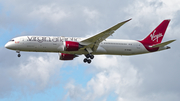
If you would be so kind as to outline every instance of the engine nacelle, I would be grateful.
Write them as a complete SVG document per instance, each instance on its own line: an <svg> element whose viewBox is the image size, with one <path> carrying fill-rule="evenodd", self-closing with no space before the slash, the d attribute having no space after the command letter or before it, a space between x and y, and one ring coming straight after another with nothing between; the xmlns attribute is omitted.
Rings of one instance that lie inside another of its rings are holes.
<svg viewBox="0 0 180 101"><path fill-rule="evenodd" d="M60 53L59 55L59 59L62 60L72 60L76 57L78 56L74 54L70 54Z"/></svg>
<svg viewBox="0 0 180 101"><path fill-rule="evenodd" d="M81 47L80 46L78 42L69 41L65 41L64 47L64 51L79 51L77 50Z"/></svg>
<svg viewBox="0 0 180 101"><path fill-rule="evenodd" d="M78 42L70 41L66 41L62 43L58 48L59 51L77 51L84 46L82 44L81 46Z"/></svg>

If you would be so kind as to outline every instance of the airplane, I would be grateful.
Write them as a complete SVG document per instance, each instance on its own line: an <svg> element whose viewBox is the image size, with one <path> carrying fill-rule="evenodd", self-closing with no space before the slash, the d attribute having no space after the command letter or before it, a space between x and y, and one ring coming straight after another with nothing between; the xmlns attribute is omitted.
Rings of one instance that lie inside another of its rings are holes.
<svg viewBox="0 0 180 101"><path fill-rule="evenodd" d="M161 43L162 40L165 34L165 32L167 28L170 21L170 19L165 20L160 23L149 35L142 40L130 40L110 39L106 39L111 35L119 28L126 23L132 19L130 19L119 23L108 29L100 33L88 38L73 37L53 36L25 36L15 37L5 44L5 47L8 49L14 50L18 53L18 57L20 57L21 56L20 51L35 52L54 52L59 53L59 60L72 60L80 55L85 55L85 57L83 61L84 63L88 63L90 64L92 59L94 58L94 55L104 55L102 54L111 55L135 55L148 53L160 51L168 49L170 49L170 47L165 45L167 45L175 41L176 40L172 40Z"/></svg>

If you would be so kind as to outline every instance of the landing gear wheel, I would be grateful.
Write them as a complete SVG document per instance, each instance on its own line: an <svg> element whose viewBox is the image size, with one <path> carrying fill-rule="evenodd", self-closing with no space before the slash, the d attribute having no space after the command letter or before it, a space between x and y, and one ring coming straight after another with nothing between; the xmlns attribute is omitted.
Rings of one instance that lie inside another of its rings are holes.
<svg viewBox="0 0 180 101"><path fill-rule="evenodd" d="M84 63L88 62L88 59L86 58L82 61L84 61Z"/></svg>
<svg viewBox="0 0 180 101"><path fill-rule="evenodd" d="M90 54L87 54L85 55L87 59L88 58L90 57Z"/></svg>
<svg viewBox="0 0 180 101"><path fill-rule="evenodd" d="M21 57L21 54L18 54L18 57Z"/></svg>
<svg viewBox="0 0 180 101"><path fill-rule="evenodd" d="M15 52L19 54L16 56L21 57L20 51L19 50L15 50L17 51Z"/></svg>
<svg viewBox="0 0 180 101"><path fill-rule="evenodd" d="M89 65L91 62L91 60L89 58L87 62L88 62Z"/></svg>
<svg viewBox="0 0 180 101"><path fill-rule="evenodd" d="M91 63L91 59L94 59L94 55L90 54L86 54L85 57L87 57L83 60L85 64L87 62L89 65Z"/></svg>
<svg viewBox="0 0 180 101"><path fill-rule="evenodd" d="M91 62L91 60L87 58L86 58L83 60L85 64L87 62L89 65Z"/></svg>
<svg viewBox="0 0 180 101"><path fill-rule="evenodd" d="M94 55L90 55L90 58L93 59L94 59Z"/></svg>
<svg viewBox="0 0 180 101"><path fill-rule="evenodd" d="M87 58L94 59L94 55L90 54L86 54L85 57Z"/></svg>

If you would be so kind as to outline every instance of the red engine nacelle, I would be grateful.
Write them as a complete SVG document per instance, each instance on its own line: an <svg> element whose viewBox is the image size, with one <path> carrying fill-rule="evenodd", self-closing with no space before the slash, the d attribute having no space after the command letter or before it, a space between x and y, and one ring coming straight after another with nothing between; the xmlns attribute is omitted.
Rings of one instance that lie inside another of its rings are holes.
<svg viewBox="0 0 180 101"><path fill-rule="evenodd" d="M77 50L81 47L80 46L78 42L69 41L66 41L65 43L64 50L67 51L79 51Z"/></svg>
<svg viewBox="0 0 180 101"><path fill-rule="evenodd" d="M72 60L77 56L74 54L68 54L63 53L59 54L60 58L58 59L63 60Z"/></svg>

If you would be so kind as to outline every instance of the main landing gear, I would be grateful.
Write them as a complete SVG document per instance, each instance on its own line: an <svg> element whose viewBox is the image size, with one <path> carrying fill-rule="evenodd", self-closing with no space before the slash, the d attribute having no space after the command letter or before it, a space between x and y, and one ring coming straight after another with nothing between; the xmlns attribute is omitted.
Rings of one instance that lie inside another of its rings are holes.
<svg viewBox="0 0 180 101"><path fill-rule="evenodd" d="M16 56L21 57L20 51L19 50L15 51L19 54Z"/></svg>
<svg viewBox="0 0 180 101"><path fill-rule="evenodd" d="M94 59L94 55L90 54L86 54L85 57L87 57L83 60L85 64L87 62L89 65L91 63L91 59Z"/></svg>

